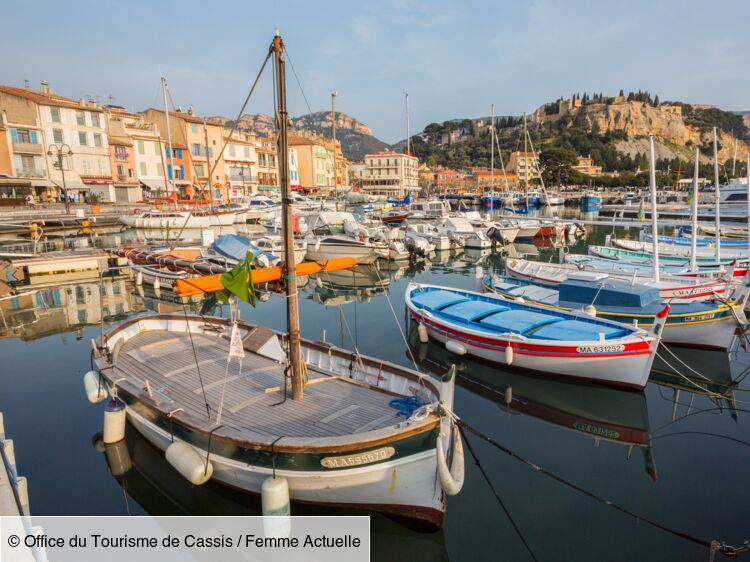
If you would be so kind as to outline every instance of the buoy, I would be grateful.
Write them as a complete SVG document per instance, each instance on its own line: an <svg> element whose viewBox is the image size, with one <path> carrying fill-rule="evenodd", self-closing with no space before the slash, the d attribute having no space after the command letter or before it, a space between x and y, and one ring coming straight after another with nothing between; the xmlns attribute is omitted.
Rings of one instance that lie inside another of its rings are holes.
<svg viewBox="0 0 750 562"><path fill-rule="evenodd" d="M475 271L475 277L476 291L481 292L483 288L483 279L484 275L482 266L476 266Z"/></svg>
<svg viewBox="0 0 750 562"><path fill-rule="evenodd" d="M513 362L513 354L514 354L512 346L509 341L509 343L505 349L505 361L507 365L511 365Z"/></svg>
<svg viewBox="0 0 750 562"><path fill-rule="evenodd" d="M154 277L153 284L153 289L156 291L160 290L160 282L158 277Z"/></svg>
<svg viewBox="0 0 750 562"><path fill-rule="evenodd" d="M212 462L208 462L199 454L197 450L186 442L181 441L179 442L174 442L168 446L165 453L166 459L181 475L194 485L201 485L207 482L211 478L213 471Z"/></svg>
<svg viewBox="0 0 750 562"><path fill-rule="evenodd" d="M505 390L504 396L504 400L506 405L510 405L511 404L513 395L512 386L508 385Z"/></svg>
<svg viewBox="0 0 750 562"><path fill-rule="evenodd" d="M442 431L438 437L436 445L437 461L437 470L441 485L446 495L453 496L459 493L463 485L465 476L464 469L464 458L463 447L459 431L454 429L453 434L453 456L451 466L447 466L445 447L443 441L444 439Z"/></svg>
<svg viewBox="0 0 750 562"><path fill-rule="evenodd" d="M129 472L133 465L130 454L124 439L116 443L110 444L104 444L104 450L109 468L112 475L116 477L122 476Z"/></svg>
<svg viewBox="0 0 750 562"><path fill-rule="evenodd" d="M96 432L92 438L92 445L97 452L101 453L105 453L105 446L103 442L102 436L102 432Z"/></svg>
<svg viewBox="0 0 750 562"><path fill-rule="evenodd" d="M99 374L95 371L89 371L84 375L83 382L87 398L90 403L99 403L107 397L107 393L106 386L103 381L100 380Z"/></svg>
<svg viewBox="0 0 750 562"><path fill-rule="evenodd" d="M598 316L597 315L597 310L595 306L593 305L589 305L585 306L584 311L587 315L594 317Z"/></svg>
<svg viewBox="0 0 750 562"><path fill-rule="evenodd" d="M136 274L136 278L135 282L136 286L142 286L143 282L143 275L142 271L138 270Z"/></svg>
<svg viewBox="0 0 750 562"><path fill-rule="evenodd" d="M513 298L515 301L521 303L525 303L525 299L524 298L520 296L517 296Z"/></svg>
<svg viewBox="0 0 750 562"><path fill-rule="evenodd" d="M417 332L418 330L419 339L420 343L428 343L429 339L428 331L424 324L420 323L419 322Z"/></svg>
<svg viewBox="0 0 750 562"><path fill-rule="evenodd" d="M103 440L105 444L115 443L124 439L125 434L126 416L126 408L124 403L119 398L115 397L109 401L105 408L104 417L103 436Z"/></svg>
<svg viewBox="0 0 750 562"><path fill-rule="evenodd" d="M262 511L263 516L290 516L290 505L288 481L284 476L272 476L267 478L263 481L261 489Z"/></svg>
<svg viewBox="0 0 750 562"><path fill-rule="evenodd" d="M467 351L466 347L460 343L454 340L447 340L445 344L446 349L451 352L460 355L466 355Z"/></svg>

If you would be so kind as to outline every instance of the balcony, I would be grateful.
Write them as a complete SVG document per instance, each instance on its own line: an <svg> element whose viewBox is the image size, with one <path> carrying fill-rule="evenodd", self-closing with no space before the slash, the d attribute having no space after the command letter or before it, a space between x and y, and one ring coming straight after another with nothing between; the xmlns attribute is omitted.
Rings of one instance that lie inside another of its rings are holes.
<svg viewBox="0 0 750 562"><path fill-rule="evenodd" d="M44 178L45 174L43 170L39 169L23 169L19 170L17 176L23 178Z"/></svg>
<svg viewBox="0 0 750 562"><path fill-rule="evenodd" d="M39 155L43 154L43 147L41 144L37 144L21 142L13 142L13 149L15 153L35 154Z"/></svg>

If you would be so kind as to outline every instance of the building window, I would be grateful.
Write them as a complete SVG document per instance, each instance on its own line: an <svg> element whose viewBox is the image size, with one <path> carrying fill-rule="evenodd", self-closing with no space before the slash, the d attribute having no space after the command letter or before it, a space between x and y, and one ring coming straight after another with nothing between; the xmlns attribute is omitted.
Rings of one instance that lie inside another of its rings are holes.
<svg viewBox="0 0 750 562"><path fill-rule="evenodd" d="M196 123L192 123L191 126L192 132L194 133L198 133L198 124Z"/></svg>
<svg viewBox="0 0 750 562"><path fill-rule="evenodd" d="M63 131L60 129L54 129L52 130L53 134L53 139L54 143L58 144L62 144L63 142Z"/></svg>
<svg viewBox="0 0 750 562"><path fill-rule="evenodd" d="M266 155L264 154L260 154L258 155L259 161L259 165L264 166L266 166Z"/></svg>
<svg viewBox="0 0 750 562"><path fill-rule="evenodd" d="M142 140L137 140L137 146L138 154L143 155L145 154L145 148L144 141Z"/></svg>
<svg viewBox="0 0 750 562"><path fill-rule="evenodd" d="M126 147L122 146L115 146L114 149L114 153L115 159L122 160L126 160L128 156L127 152Z"/></svg>
<svg viewBox="0 0 750 562"><path fill-rule="evenodd" d="M90 113L91 122L91 126L94 127L100 127L100 117L98 113Z"/></svg>
<svg viewBox="0 0 750 562"><path fill-rule="evenodd" d="M82 111L76 111L76 121L77 125L81 126L85 126L85 113Z"/></svg>
<svg viewBox="0 0 750 562"><path fill-rule="evenodd" d="M82 146L87 146L87 133L83 132L79 132L78 136L79 138L79 145Z"/></svg>
<svg viewBox="0 0 750 562"><path fill-rule="evenodd" d="M117 164L116 168L118 177L120 177L124 176L124 168L122 164Z"/></svg>
<svg viewBox="0 0 750 562"><path fill-rule="evenodd" d="M203 177L204 175L204 169L202 164L197 164L195 165L196 173L198 176Z"/></svg>
<svg viewBox="0 0 750 562"><path fill-rule="evenodd" d="M100 133L94 133L93 136L94 142L94 146L97 147L102 147L102 137Z"/></svg>
<svg viewBox="0 0 750 562"><path fill-rule="evenodd" d="M162 155L161 154L160 149L160 144L157 142L151 144L153 144L153 153L158 156Z"/></svg>
<svg viewBox="0 0 750 562"><path fill-rule="evenodd" d="M268 155L268 162L271 167L275 166L275 157L272 155Z"/></svg>
<svg viewBox="0 0 750 562"><path fill-rule="evenodd" d="M148 174L147 167L147 163L145 162L141 162L140 165L140 172L141 176L147 176Z"/></svg>
<svg viewBox="0 0 750 562"><path fill-rule="evenodd" d="M61 123L61 115L60 108L56 107L52 107L50 108L51 118L52 122L59 123Z"/></svg>
<svg viewBox="0 0 750 562"><path fill-rule="evenodd" d="M164 175L164 171L163 164L160 162L159 161L156 165L157 175L162 176Z"/></svg>
<svg viewBox="0 0 750 562"><path fill-rule="evenodd" d="M32 143L32 139L31 132L25 129L11 129L12 142L17 143L25 143L29 144Z"/></svg>
<svg viewBox="0 0 750 562"><path fill-rule="evenodd" d="M244 157L246 158L250 158L250 147L248 146L244 146Z"/></svg>
<svg viewBox="0 0 750 562"><path fill-rule="evenodd" d="M236 156L235 151L235 146L234 144L230 144L229 147L229 154L231 157L235 157Z"/></svg>
<svg viewBox="0 0 750 562"><path fill-rule="evenodd" d="M191 153L195 156L204 156L203 151L200 149L202 148L200 144L196 143L192 143L191 146Z"/></svg>

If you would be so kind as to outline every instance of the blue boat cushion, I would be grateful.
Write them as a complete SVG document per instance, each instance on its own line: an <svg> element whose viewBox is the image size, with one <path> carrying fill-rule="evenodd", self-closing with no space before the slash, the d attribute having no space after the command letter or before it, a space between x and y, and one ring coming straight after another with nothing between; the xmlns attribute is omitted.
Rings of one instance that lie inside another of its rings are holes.
<svg viewBox="0 0 750 562"><path fill-rule="evenodd" d="M561 318L549 315L526 310L510 310L493 314L479 320L479 323L484 327L503 332L510 332L522 334L537 327L558 322L560 322Z"/></svg>
<svg viewBox="0 0 750 562"><path fill-rule="evenodd" d="M543 326L531 333L526 335L533 338L558 341L562 340L579 341L599 341L599 334L603 334L605 340L624 336L627 332L624 329L577 320L563 320L553 324Z"/></svg>
<svg viewBox="0 0 750 562"><path fill-rule="evenodd" d="M451 319L459 321L468 322L474 321L480 318L496 312L507 311L509 307L490 302L482 301L470 300L448 306L440 310L441 314Z"/></svg>
<svg viewBox="0 0 750 562"><path fill-rule="evenodd" d="M417 295L412 297L412 303L421 308L431 311L439 310L448 306L463 302L469 301L469 299L461 295L449 291L441 290L425 291Z"/></svg>

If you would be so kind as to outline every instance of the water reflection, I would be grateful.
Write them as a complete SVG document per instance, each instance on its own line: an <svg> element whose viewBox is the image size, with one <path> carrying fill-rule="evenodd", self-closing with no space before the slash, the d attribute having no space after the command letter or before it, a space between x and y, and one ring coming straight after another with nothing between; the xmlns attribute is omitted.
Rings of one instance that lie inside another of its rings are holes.
<svg viewBox="0 0 750 562"><path fill-rule="evenodd" d="M458 384L476 394L494 402L507 414L521 414L535 418L592 439L595 446L605 441L623 445L626 449L626 458L630 460L635 448L640 449L645 471L653 480L657 478L646 397L643 391L624 390L588 382L534 374L451 354L443 346L431 341L425 345L420 343L414 325L409 334L410 349L418 363L430 372L443 375L453 363L457 366Z"/></svg>

